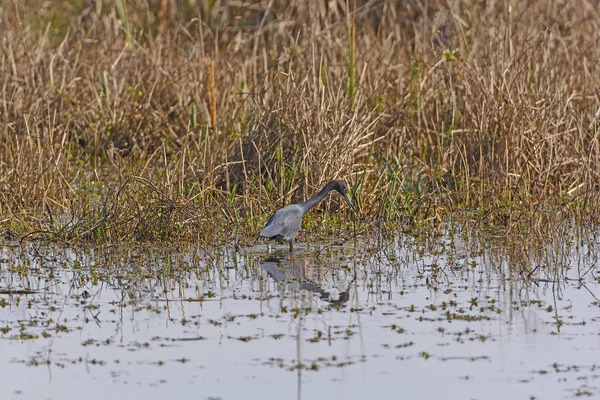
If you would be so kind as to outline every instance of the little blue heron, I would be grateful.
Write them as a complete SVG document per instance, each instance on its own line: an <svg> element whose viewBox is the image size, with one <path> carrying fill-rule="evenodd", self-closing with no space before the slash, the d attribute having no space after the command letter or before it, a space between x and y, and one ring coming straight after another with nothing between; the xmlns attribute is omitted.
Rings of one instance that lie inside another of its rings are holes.
<svg viewBox="0 0 600 400"><path fill-rule="evenodd" d="M289 205L276 211L269 219L264 227L259 234L259 238L264 238L281 242L288 242L291 252L293 249L293 245L295 238L301 227L302 218L308 211L322 200L330 191L335 190L341 194L352 208L356 211L356 208L348 196L348 192L346 184L340 180L335 180L328 183L314 196L302 203Z"/></svg>

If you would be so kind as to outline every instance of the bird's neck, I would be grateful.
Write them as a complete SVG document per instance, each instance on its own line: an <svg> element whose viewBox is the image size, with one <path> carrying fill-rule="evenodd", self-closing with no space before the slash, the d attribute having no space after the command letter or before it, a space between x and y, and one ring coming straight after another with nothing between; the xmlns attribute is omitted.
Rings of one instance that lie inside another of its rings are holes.
<svg viewBox="0 0 600 400"><path fill-rule="evenodd" d="M332 186L327 185L320 191L317 194L301 204L304 213L306 213L312 208L316 205L332 190Z"/></svg>

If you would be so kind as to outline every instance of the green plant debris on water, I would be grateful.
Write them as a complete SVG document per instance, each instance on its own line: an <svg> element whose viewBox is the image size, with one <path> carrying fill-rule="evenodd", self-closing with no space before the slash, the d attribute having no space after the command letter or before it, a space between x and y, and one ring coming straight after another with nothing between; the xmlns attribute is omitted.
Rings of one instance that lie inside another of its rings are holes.
<svg viewBox="0 0 600 400"><path fill-rule="evenodd" d="M267 254L265 245L242 247L235 245L210 248L191 244L174 246L135 245L62 247L49 241L7 242L0 249L0 258L7 260L0 269L0 286L7 289L0 296L0 350L5 357L0 370L7 383L0 391L0 397L20 392L23 398L64 395L64 385L54 385L53 379L70 381L69 392L96 398L89 388L101 384L103 395L119 396L132 383L146 398L160 398L157 387L165 387L174 395L184 395L200 386L225 398L235 398L268 382L274 398L307 396L325 385L349 392L348 398L362 398L361 387L388 392L401 383L408 397L441 397L441 390L455 390L473 398L505 398L507 393L538 398L600 395L595 353L600 315L598 277L600 273L599 248L594 231L574 231L512 240L446 225L436 237L401 235L366 238L353 244L320 244L313 247L301 246L291 255L284 244ZM53 377L32 388L23 378L32 374ZM441 385L424 384L432 378Z"/></svg>

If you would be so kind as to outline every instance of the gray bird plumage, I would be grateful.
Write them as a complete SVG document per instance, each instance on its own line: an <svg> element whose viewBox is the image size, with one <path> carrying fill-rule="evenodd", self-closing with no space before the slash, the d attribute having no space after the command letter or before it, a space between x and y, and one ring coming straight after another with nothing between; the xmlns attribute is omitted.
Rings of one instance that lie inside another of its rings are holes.
<svg viewBox="0 0 600 400"><path fill-rule="evenodd" d="M275 212L269 219L259 235L260 238L264 238L281 242L288 242L290 247L290 251L293 250L293 245L296 236L301 228L302 217L313 207L321 201L330 191L335 190L341 194L352 208L356 211L355 207L348 196L346 184L343 181L337 180L328 183L319 193L302 203L289 205Z"/></svg>

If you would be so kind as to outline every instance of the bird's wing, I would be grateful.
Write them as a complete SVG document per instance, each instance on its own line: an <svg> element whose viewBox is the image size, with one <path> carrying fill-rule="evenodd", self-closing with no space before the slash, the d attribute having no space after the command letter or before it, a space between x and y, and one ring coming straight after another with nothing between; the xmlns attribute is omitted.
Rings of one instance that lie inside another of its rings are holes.
<svg viewBox="0 0 600 400"><path fill-rule="evenodd" d="M301 208L297 205L290 205L279 210L268 220L265 226L260 232L260 236L268 238L280 235L286 237L290 237L299 231L303 214Z"/></svg>

